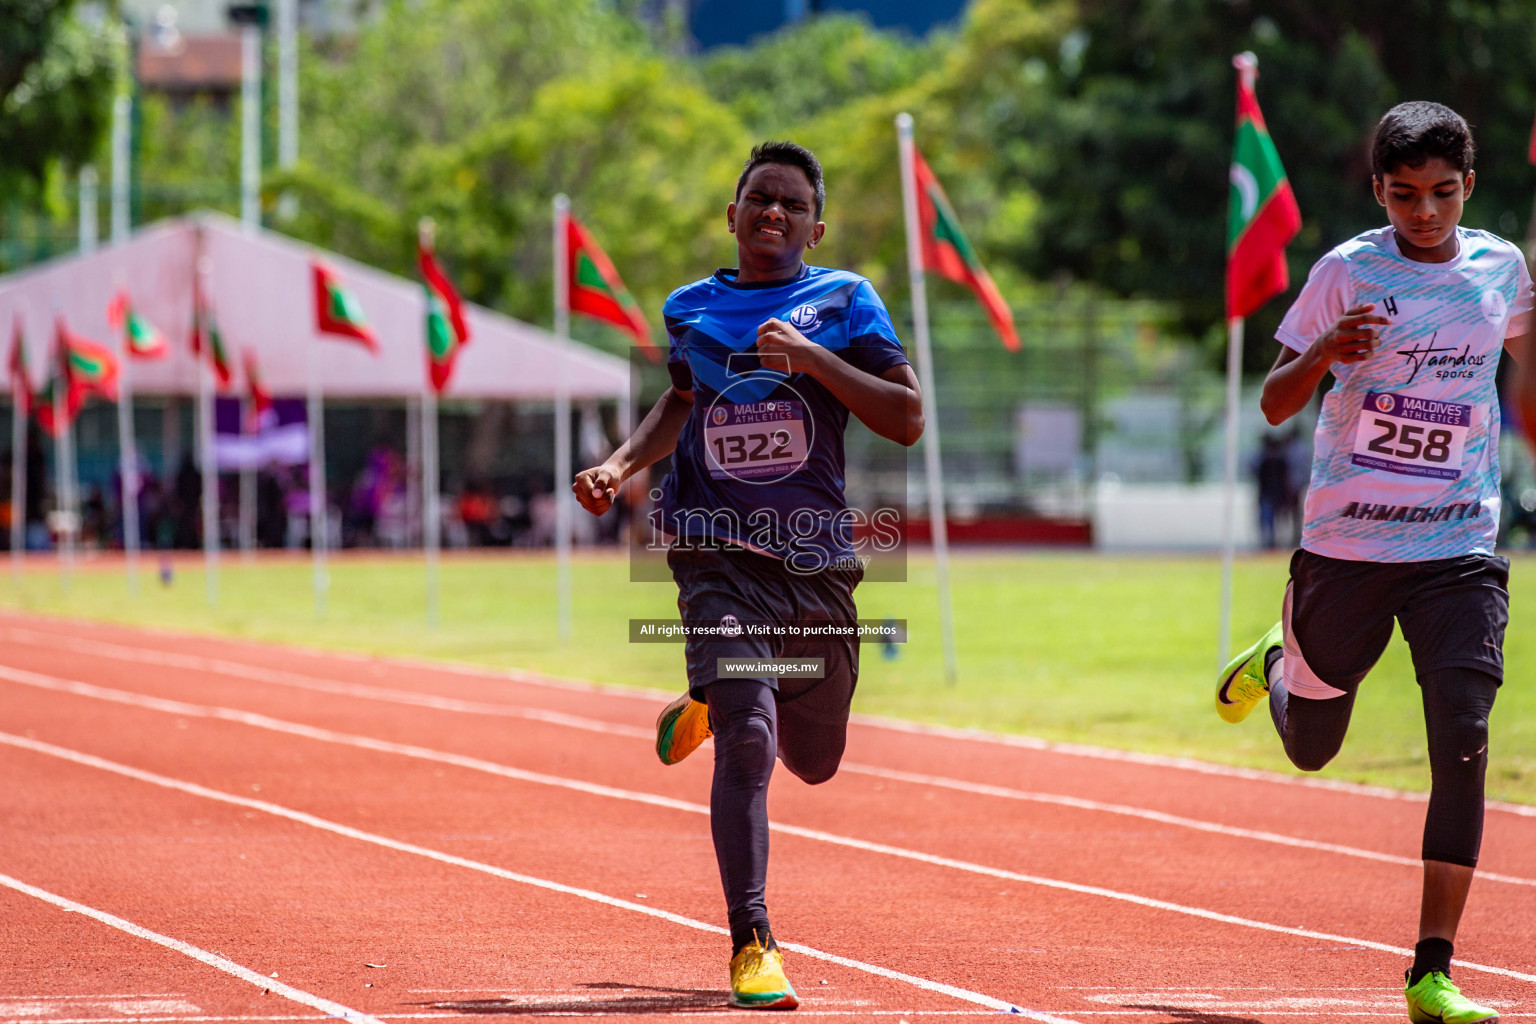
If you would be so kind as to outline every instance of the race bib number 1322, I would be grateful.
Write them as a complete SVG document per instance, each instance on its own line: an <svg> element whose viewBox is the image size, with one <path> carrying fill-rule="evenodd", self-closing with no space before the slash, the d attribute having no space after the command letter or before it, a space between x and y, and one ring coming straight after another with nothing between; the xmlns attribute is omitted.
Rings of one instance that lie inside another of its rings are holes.
<svg viewBox="0 0 1536 1024"><path fill-rule="evenodd" d="M1397 474L1454 480L1460 477L1466 440L1473 421L1474 406L1436 401L1404 395L1371 392L1366 394L1358 423L1352 459L1354 465Z"/></svg>
<svg viewBox="0 0 1536 1024"><path fill-rule="evenodd" d="M792 400L772 400L745 404L717 404L706 413L704 431L707 467L716 479L747 479L782 476L794 471L805 461L808 451L806 428L802 404Z"/></svg>

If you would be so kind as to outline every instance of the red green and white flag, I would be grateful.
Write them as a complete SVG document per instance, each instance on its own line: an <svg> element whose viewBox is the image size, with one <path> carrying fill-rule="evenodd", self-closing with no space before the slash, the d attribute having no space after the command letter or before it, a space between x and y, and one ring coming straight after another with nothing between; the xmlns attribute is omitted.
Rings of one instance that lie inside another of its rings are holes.
<svg viewBox="0 0 1536 1024"><path fill-rule="evenodd" d="M115 295L108 308L108 324L115 330L123 332L125 350L130 357L141 359L157 359L168 355L169 347L165 337L133 308L129 295L125 289L121 289Z"/></svg>
<svg viewBox="0 0 1536 1024"><path fill-rule="evenodd" d="M8 369L10 377L10 385L13 402L19 405L23 415L30 415L33 398L21 319L18 314L14 320L11 346L8 358Z"/></svg>
<svg viewBox="0 0 1536 1024"><path fill-rule="evenodd" d="M252 350L248 348L243 351L243 361L250 402L251 427L255 430L259 430L262 417L273 408L273 401L270 393L266 389L260 377L256 356Z"/></svg>
<svg viewBox="0 0 1536 1024"><path fill-rule="evenodd" d="M983 265L961 227L957 216L938 180L914 145L912 152L924 268L968 287L980 302L1004 346L1010 351L1018 351L1019 343L1011 310Z"/></svg>
<svg viewBox="0 0 1536 1024"><path fill-rule="evenodd" d="M361 307L354 296L343 286L337 273L318 260L312 260L316 328L319 333L337 335L361 342L374 354L378 353L377 339L373 329L367 323Z"/></svg>
<svg viewBox="0 0 1536 1024"><path fill-rule="evenodd" d="M609 258L581 223L573 215L567 215L566 230L568 308L572 311L612 324L633 338L654 362L661 356L652 341L650 327L637 303L629 292Z"/></svg>
<svg viewBox="0 0 1536 1024"><path fill-rule="evenodd" d="M200 287L194 285L194 304L192 334L192 350L195 357L201 357L207 351L216 376L218 389L227 390L232 380L233 368L229 350L219 329L211 305L206 299Z"/></svg>
<svg viewBox="0 0 1536 1024"><path fill-rule="evenodd" d="M118 364L114 354L108 347L79 335L69 329L61 315L57 321L59 349L63 370L72 390L78 389L83 396L98 395L114 402L117 398Z"/></svg>
<svg viewBox="0 0 1536 1024"><path fill-rule="evenodd" d="M1226 291L1226 313L1228 320L1247 317L1289 286L1285 247L1302 225L1298 205L1262 116L1254 89L1258 62L1250 52L1233 57L1238 73L1235 143L1230 175Z"/></svg>
<svg viewBox="0 0 1536 1024"><path fill-rule="evenodd" d="M58 410L55 404L55 396L62 385L60 373L54 372L34 397L32 411L41 429L50 437L57 438L61 436L65 427L74 423L84 405L85 397L83 390L77 386L68 386L65 391L64 421L57 419Z"/></svg>
<svg viewBox="0 0 1536 1024"><path fill-rule="evenodd" d="M469 341L469 332L460 297L436 260L433 250L423 240L419 245L419 265L423 278L427 304L426 333L429 374L434 392L441 394L447 385L460 350Z"/></svg>

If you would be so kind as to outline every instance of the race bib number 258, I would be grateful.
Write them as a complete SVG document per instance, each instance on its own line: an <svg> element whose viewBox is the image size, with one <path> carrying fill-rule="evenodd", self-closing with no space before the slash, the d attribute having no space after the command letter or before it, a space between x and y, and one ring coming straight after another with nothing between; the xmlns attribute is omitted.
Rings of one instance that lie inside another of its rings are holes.
<svg viewBox="0 0 1536 1024"><path fill-rule="evenodd" d="M1474 406L1435 401L1406 395L1373 392L1366 394L1358 424L1352 458L1353 465L1397 474L1454 480L1460 478L1466 441L1473 421Z"/></svg>

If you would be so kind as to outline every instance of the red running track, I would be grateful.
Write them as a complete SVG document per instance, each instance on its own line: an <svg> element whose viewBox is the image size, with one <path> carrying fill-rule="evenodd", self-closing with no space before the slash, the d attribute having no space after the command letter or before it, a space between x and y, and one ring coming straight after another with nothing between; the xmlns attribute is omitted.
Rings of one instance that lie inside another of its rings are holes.
<svg viewBox="0 0 1536 1024"><path fill-rule="evenodd" d="M0 618L0 990L0 1024L94 1024L325 1020L393 1021L520 1016L727 1016L724 911L707 830L708 752L664 769L650 750L658 697L551 680L14 616ZM1200 765L859 720L851 732L845 771L821 788L779 772L769 800L776 830L768 900L806 1016L895 1021L1019 1012L1039 1020L1221 1024L1403 1019L1401 980L1416 927L1422 797ZM1460 984L1511 1018L1536 1017L1536 813L1504 806L1490 809L1483 862L1458 948Z"/></svg>

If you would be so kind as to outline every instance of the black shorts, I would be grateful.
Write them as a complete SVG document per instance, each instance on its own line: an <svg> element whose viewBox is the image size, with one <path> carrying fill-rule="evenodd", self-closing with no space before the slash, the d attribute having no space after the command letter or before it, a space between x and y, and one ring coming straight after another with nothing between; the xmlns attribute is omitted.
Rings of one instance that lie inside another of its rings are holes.
<svg viewBox="0 0 1536 1024"><path fill-rule="evenodd" d="M675 545L668 553L668 563L679 588L678 603L682 621L691 630L728 624L729 628L715 635L687 637L685 649L689 687L695 699L704 700L702 688L718 681L718 658L823 658L822 678L757 677L776 690L779 704L794 702L799 712L821 722L846 721L858 676L859 642L853 591L863 577L860 569L832 569L810 574L795 573L783 561L743 549L689 548ZM791 632L830 627L852 631L851 635L798 637ZM756 626L767 627L764 633L753 632Z"/></svg>
<svg viewBox="0 0 1536 1024"><path fill-rule="evenodd" d="M1508 621L1508 559L1477 554L1422 562L1392 563L1340 560L1300 550L1293 555L1284 608L1287 689L1303 697L1325 698L1354 691L1385 650L1395 617L1409 646L1417 676L1446 668L1471 668L1503 680L1503 639Z"/></svg>

